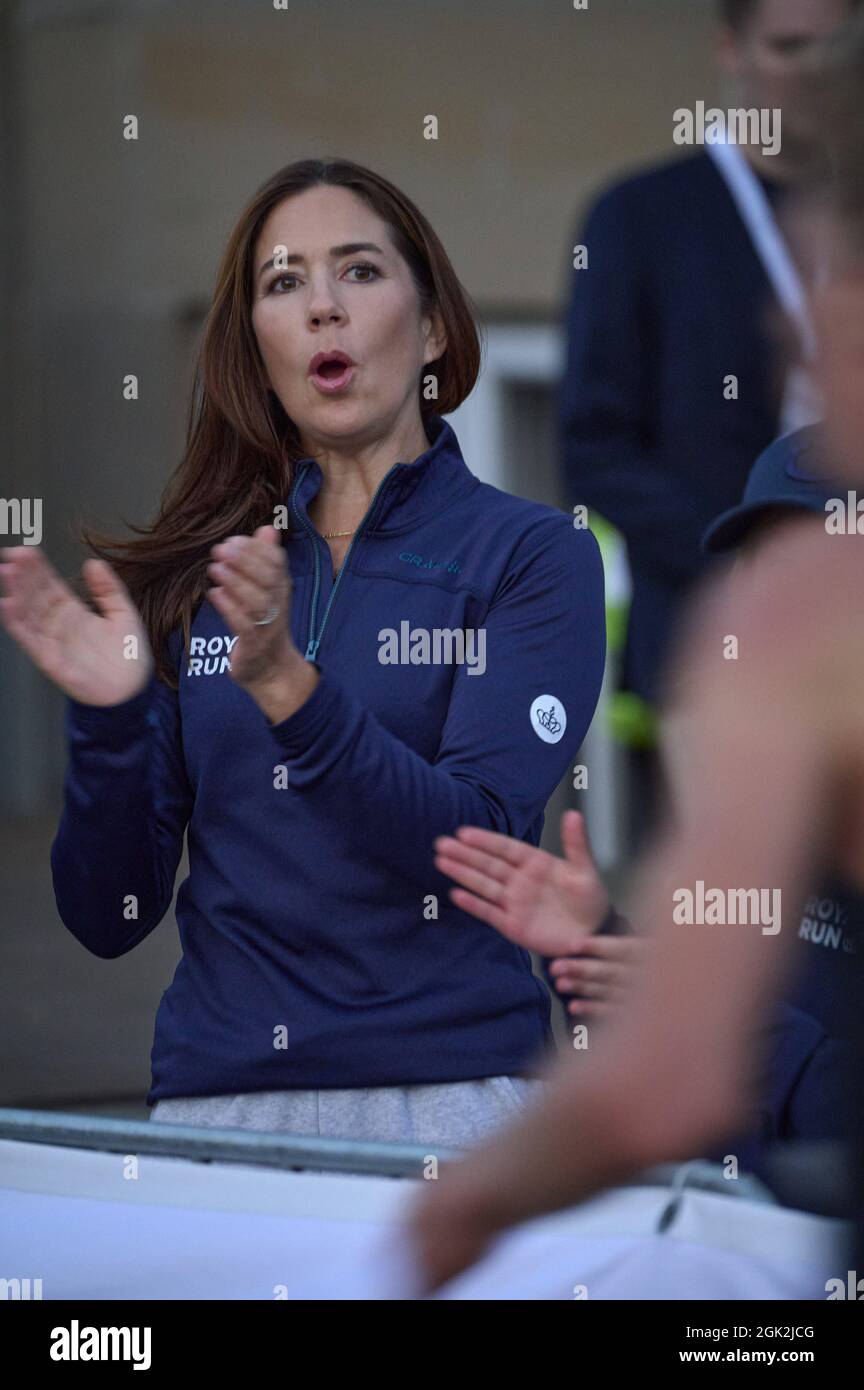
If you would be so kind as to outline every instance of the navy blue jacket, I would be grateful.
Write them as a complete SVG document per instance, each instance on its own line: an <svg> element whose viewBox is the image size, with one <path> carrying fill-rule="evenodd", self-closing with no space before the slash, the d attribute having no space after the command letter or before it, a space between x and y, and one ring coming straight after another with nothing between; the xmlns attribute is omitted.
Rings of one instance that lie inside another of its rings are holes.
<svg viewBox="0 0 864 1390"><path fill-rule="evenodd" d="M566 369L559 388L559 422L568 501L592 506L625 535L634 585L622 684L651 700L681 605L697 576L714 563L699 551L700 537L710 521L739 500L754 460L776 435L782 383L774 377L765 311L777 302L726 185L708 155L704 151L634 175L602 192L572 243L588 247L588 267L569 271ZM738 376L739 400L724 400L724 378Z"/></svg>
<svg viewBox="0 0 864 1390"><path fill-rule="evenodd" d="M312 459L297 466L289 500L296 531L284 538L293 587L291 622L294 643L315 661L321 679L297 712L275 726L230 676L227 623L206 600L196 612L188 655L178 628L168 645L179 672L179 695L154 676L145 690L118 706L94 707L67 700L68 764L62 817L50 857L60 918L86 948L106 959L129 951L161 922L170 905L187 826L190 871L176 896L182 958L158 1009L148 1100L268 1089L432 1083L530 1071L551 1042L549 992L532 974L529 954L450 903L451 882L433 868L433 838L470 823L538 843L547 800L576 756L598 701L605 656L603 573L597 541L566 514L482 484L467 468L451 425L436 416L426 424L432 447L411 464L396 463L381 483L334 584L330 551L307 516L323 476ZM471 674L468 664L381 664L382 632L485 629L485 672Z"/></svg>
<svg viewBox="0 0 864 1390"><path fill-rule="evenodd" d="M826 874L804 904L797 934L799 942L794 973L786 986L786 998L773 1012L764 1029L762 1065L758 1075L757 1104L751 1132L718 1145L709 1156L720 1161L729 1151L737 1154L742 1165L758 1173L771 1187L770 1146L790 1140L848 1140L854 1133L857 1124L855 1090L859 1077L855 1047L856 1021L861 1012L862 962L864 958L864 897L849 883L835 874Z"/></svg>
<svg viewBox="0 0 864 1390"><path fill-rule="evenodd" d="M860 995L864 957L864 896L849 882L834 873L820 879L816 892L809 896L803 907L797 934L799 942L796 973L788 997L797 1008L811 1015L831 1037L848 1040L854 1036L856 1015L860 1008Z"/></svg>

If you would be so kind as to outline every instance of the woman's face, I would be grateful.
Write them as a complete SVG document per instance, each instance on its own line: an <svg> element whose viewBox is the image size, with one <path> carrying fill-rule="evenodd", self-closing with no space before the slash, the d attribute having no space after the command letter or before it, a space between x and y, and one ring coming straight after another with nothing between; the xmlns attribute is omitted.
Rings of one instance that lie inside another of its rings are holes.
<svg viewBox="0 0 864 1390"><path fill-rule="evenodd" d="M387 224L357 195L343 188L323 184L289 197L272 209L254 246L252 322L269 383L298 430L303 451L313 455L329 448L355 448L399 429L414 430L420 421L418 382L423 365L440 357L446 345L439 315L421 316L417 292L408 265L393 245ZM332 369L324 368L324 377L309 373L314 355L332 350L345 354L355 363L349 373L333 373L333 387L326 389ZM269 263L280 247L284 248L275 268Z"/></svg>

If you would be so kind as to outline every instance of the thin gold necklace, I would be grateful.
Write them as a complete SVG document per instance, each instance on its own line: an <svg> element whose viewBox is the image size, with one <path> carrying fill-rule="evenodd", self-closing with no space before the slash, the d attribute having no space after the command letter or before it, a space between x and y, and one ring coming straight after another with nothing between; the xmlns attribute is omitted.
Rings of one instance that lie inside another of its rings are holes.
<svg viewBox="0 0 864 1390"><path fill-rule="evenodd" d="M354 534L357 528L353 530L340 532L322 533L323 538L327 539L336 538L340 538L350 536Z"/></svg>

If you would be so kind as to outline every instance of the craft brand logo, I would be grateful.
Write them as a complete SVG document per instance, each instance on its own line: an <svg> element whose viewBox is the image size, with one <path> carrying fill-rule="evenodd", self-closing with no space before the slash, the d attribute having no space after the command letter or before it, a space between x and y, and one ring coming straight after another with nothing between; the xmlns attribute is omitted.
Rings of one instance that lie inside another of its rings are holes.
<svg viewBox="0 0 864 1390"><path fill-rule="evenodd" d="M562 702L552 695L544 694L534 700L530 708L530 721L535 732L544 742L557 743L562 738L566 728L566 712Z"/></svg>
<svg viewBox="0 0 864 1390"><path fill-rule="evenodd" d="M25 498L0 498L0 535L8 535L20 537L23 545L40 545L42 538L42 500Z"/></svg>
<svg viewBox="0 0 864 1390"><path fill-rule="evenodd" d="M673 923L678 924L698 925L742 924L761 925L762 934L773 935L780 931L781 923L780 903L781 889L706 889L704 881L697 880L694 891L682 887L673 892Z"/></svg>
<svg viewBox="0 0 864 1390"><path fill-rule="evenodd" d="M407 551L401 551L398 556L398 560L426 570L438 570L443 569L447 572L456 574L461 573L461 566L455 561L438 561L430 559L425 559L421 556Z"/></svg>
<svg viewBox="0 0 864 1390"><path fill-rule="evenodd" d="M146 1328L80 1326L78 1319L73 1319L69 1327L57 1326L51 1330L50 1358L56 1361L132 1361L134 1370L149 1369L151 1364L151 1328Z"/></svg>
<svg viewBox="0 0 864 1390"><path fill-rule="evenodd" d="M381 664L434 664L462 664L467 666L467 675L480 675L486 670L485 651L486 629L412 629L409 620L401 620L398 634L394 628L381 629L378 633L378 659Z"/></svg>
<svg viewBox="0 0 864 1390"><path fill-rule="evenodd" d="M678 145L706 144L715 145L725 143L732 145L761 145L763 155L776 155L781 149L781 109L732 108L726 111L718 108L706 108L704 101L697 101L695 109L677 108L673 114L673 140Z"/></svg>

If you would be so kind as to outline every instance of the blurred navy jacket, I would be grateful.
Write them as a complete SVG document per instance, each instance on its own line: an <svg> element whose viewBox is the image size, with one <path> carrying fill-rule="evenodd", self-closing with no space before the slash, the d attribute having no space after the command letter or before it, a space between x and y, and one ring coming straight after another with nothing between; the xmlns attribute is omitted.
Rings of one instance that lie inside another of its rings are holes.
<svg viewBox="0 0 864 1390"><path fill-rule="evenodd" d="M630 177L604 191L573 242L587 247L588 268L570 270L566 370L559 390L559 420L568 502L589 504L621 531L626 538L634 588L622 684L649 699L656 698L658 675L676 615L695 578L714 562L700 552L699 541L709 521L738 501L754 460L776 435L782 388L768 336L766 312L777 300L728 189L709 156L703 151ZM724 399L724 379L738 377L739 400ZM762 181L773 202L778 187Z"/></svg>

